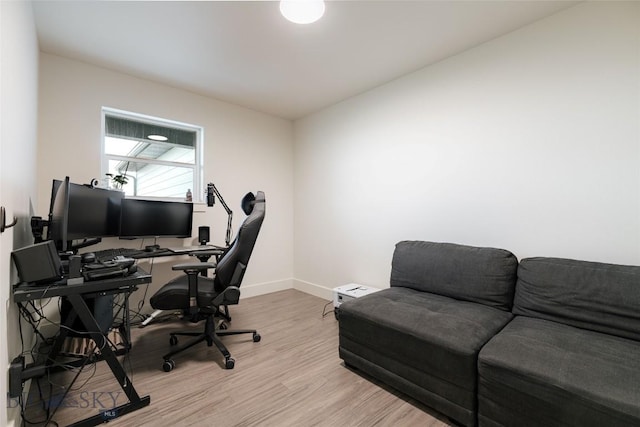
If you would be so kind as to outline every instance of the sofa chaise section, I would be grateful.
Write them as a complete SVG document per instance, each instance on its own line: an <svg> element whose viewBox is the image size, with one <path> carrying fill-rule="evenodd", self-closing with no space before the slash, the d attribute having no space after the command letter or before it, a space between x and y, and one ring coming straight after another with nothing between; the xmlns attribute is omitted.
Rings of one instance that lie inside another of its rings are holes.
<svg viewBox="0 0 640 427"><path fill-rule="evenodd" d="M551 258L530 258L522 260L519 267L513 311L517 317L484 346L479 355L479 426L640 426L640 267L625 266Z"/></svg>
<svg viewBox="0 0 640 427"><path fill-rule="evenodd" d="M517 268L517 259L508 251L490 248L479 248L454 244L410 241L397 244L392 261L391 288L342 304L340 310L339 354L347 365L357 368L465 425L476 425L477 364L478 354L483 345L512 319L511 308Z"/></svg>

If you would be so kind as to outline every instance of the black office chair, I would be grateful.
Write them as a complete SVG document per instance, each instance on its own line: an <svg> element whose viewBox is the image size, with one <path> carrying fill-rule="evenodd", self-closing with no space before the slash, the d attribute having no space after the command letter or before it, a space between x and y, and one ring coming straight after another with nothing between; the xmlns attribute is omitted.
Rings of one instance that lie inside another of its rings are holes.
<svg viewBox="0 0 640 427"><path fill-rule="evenodd" d="M233 369L235 361L218 337L222 336L242 334L252 334L254 343L262 339L256 330L222 330L215 327L215 318L222 314L221 307L238 304L240 295L239 289L265 215L265 195L260 190L255 197L251 192L243 198L242 208L247 215L230 246L219 258L217 263L203 262L179 264L171 269L184 271L186 275L170 281L151 297L150 304L154 309L165 310L188 310L193 321L205 320L204 332L170 332L170 345L178 345L178 335L195 336L196 339L184 344L163 356L164 360L163 368L167 373L175 367L175 363L170 357L206 340L208 346L215 344L225 358L225 368ZM215 269L213 279L200 274L211 268Z"/></svg>

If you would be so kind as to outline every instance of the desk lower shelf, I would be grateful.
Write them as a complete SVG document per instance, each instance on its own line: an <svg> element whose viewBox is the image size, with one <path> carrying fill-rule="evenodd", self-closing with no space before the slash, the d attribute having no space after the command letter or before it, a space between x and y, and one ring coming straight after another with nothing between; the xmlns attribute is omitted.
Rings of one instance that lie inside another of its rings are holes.
<svg viewBox="0 0 640 427"><path fill-rule="evenodd" d="M91 416L71 425L75 427L83 427L96 426L141 408L150 404L150 396L140 397L117 358L116 354L110 345L104 345L106 338L102 333L85 300L87 296L120 293L130 293L136 290L139 285L151 283L151 276L142 270L136 272L126 277L121 277L69 285L30 286L22 284L15 286L13 292L14 302L19 303L53 297L62 296L66 297L72 306L72 310L66 318L58 336L52 347L45 363L41 368L45 371L55 366L56 359L60 356L63 345L74 322L78 317L95 346L101 349L100 359L106 362L120 387L127 397L128 403L106 410L100 411L98 415Z"/></svg>
<svg viewBox="0 0 640 427"><path fill-rule="evenodd" d="M118 277L101 280L89 281L77 284L59 284L37 285L37 286L21 283L15 286L13 290L13 294L14 302L23 302L60 296L81 295L97 294L102 292L117 293L123 293L134 290L140 285L151 283L151 275L139 269L137 272L125 277Z"/></svg>

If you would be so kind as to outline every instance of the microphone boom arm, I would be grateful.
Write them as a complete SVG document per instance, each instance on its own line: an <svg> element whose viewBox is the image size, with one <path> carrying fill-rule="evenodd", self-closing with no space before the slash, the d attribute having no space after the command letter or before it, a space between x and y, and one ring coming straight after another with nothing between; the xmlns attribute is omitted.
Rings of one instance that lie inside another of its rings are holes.
<svg viewBox="0 0 640 427"><path fill-rule="evenodd" d="M225 241L227 248L230 244L232 227L232 222L233 212L226 203L220 193L216 187L212 182L207 185L207 195L209 198L211 191L219 199L228 216L227 228L226 233ZM215 202L215 198L213 198L213 203L211 203L211 207Z"/></svg>

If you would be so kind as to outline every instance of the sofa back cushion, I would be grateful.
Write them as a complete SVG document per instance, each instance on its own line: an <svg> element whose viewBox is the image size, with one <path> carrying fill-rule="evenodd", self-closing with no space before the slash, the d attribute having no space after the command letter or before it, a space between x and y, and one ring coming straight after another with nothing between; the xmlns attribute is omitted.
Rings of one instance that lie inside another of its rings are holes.
<svg viewBox="0 0 640 427"><path fill-rule="evenodd" d="M640 267L619 265L564 259L539 257L524 259L520 262L513 313L526 316L550 320L582 328L636 340L640 340Z"/></svg>
<svg viewBox="0 0 640 427"><path fill-rule="evenodd" d="M402 241L397 244L393 257L390 283L392 287L398 286L441 295L461 300L480 303L507 311L511 309L517 272L517 259L511 252L500 249L474 247L456 244L419 241Z"/></svg>

